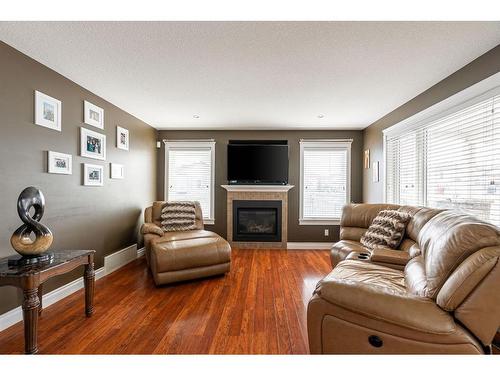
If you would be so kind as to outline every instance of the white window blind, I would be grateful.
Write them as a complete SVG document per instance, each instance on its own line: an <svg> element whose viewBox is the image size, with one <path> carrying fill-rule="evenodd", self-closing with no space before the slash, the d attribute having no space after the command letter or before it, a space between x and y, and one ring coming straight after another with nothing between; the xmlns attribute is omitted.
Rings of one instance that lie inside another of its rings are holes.
<svg viewBox="0 0 500 375"><path fill-rule="evenodd" d="M213 221L214 208L214 156L215 142L171 141L173 142L166 142L166 199L172 201L199 201L201 206L204 218L208 222Z"/></svg>
<svg viewBox="0 0 500 375"><path fill-rule="evenodd" d="M468 213L500 226L500 95L491 95L452 113L428 122L424 122L410 131L386 137L386 201L394 203L452 209Z"/></svg>
<svg viewBox="0 0 500 375"><path fill-rule="evenodd" d="M301 203L300 224L336 224L340 219L342 207L350 201L350 141L306 141L302 140L300 145L301 153Z"/></svg>

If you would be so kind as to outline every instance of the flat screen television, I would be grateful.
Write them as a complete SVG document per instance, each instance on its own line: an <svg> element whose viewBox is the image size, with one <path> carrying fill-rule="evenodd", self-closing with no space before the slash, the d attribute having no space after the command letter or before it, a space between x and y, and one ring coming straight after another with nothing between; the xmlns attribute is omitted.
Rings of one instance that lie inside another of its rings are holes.
<svg viewBox="0 0 500 375"><path fill-rule="evenodd" d="M228 180L229 184L267 184L286 185L288 182L288 167L289 163L288 156L288 145L287 141L235 141L228 142Z"/></svg>

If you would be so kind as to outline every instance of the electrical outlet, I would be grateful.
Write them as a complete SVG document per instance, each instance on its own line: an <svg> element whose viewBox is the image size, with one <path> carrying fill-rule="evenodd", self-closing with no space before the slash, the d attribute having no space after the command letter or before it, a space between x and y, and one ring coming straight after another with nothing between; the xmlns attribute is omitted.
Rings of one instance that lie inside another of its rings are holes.
<svg viewBox="0 0 500 375"><path fill-rule="evenodd" d="M329 229L325 229L324 231L324 235L325 237L329 236Z"/></svg>

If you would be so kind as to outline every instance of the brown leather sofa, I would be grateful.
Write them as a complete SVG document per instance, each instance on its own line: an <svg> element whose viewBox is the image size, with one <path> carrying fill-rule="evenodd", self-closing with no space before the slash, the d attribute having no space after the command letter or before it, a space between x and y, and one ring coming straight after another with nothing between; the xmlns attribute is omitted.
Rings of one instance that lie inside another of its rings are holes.
<svg viewBox="0 0 500 375"><path fill-rule="evenodd" d="M500 233L498 228L467 215L449 211L433 213L428 209L418 209L408 231L402 251L409 250L408 261L403 271L375 263L369 259L348 259L337 262L339 254L332 254L335 266L332 272L319 282L308 307L307 316L310 352L336 354L359 353L371 354L424 353L452 353L475 354L490 352L492 340L500 324ZM367 213L361 214L360 205L345 209L348 217L342 220L351 229L343 231L343 241L355 241L373 215L371 209L378 210L380 206L367 205ZM353 212L359 212L361 216L357 218L352 217Z"/></svg>
<svg viewBox="0 0 500 375"><path fill-rule="evenodd" d="M421 207L407 206L403 206L392 204L350 204L343 207L340 226L340 240L332 246L331 253L331 262L333 267L341 261L347 258L364 260L366 258L375 263L397 269L403 269L410 258L415 256L420 253L420 248L417 242L418 235L423 226L432 218L443 210ZM380 211L387 210L397 210L411 214L411 219L407 226L403 240L397 250L382 247L378 247L374 250L370 250L362 246L360 239Z"/></svg>
<svg viewBox="0 0 500 375"><path fill-rule="evenodd" d="M145 222L141 229L143 235L147 262L153 276L156 285L159 285L228 273L230 269L231 248L228 242L216 233L204 230L203 218L200 205L196 202L195 213L196 217L195 222L196 226L195 230L180 232L164 232L161 228L161 211L163 207L164 201L155 201L152 206L145 209L144 218Z"/></svg>

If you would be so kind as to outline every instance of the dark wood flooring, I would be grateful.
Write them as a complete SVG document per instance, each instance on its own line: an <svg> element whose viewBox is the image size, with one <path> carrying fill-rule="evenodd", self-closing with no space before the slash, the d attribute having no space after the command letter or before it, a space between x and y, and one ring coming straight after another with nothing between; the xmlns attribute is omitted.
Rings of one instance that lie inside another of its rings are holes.
<svg viewBox="0 0 500 375"><path fill-rule="evenodd" d="M276 354L308 354L306 322L306 307L317 282L331 270L328 251L234 250L232 254L232 269L228 275L157 288L147 270L144 258L137 260L96 282L95 311L93 318L85 318L83 291L79 291L44 310L39 322L39 354L123 354L127 353L146 354L152 353L193 354L251 354L255 353ZM21 322L0 333L0 354L23 353L23 332Z"/></svg>

